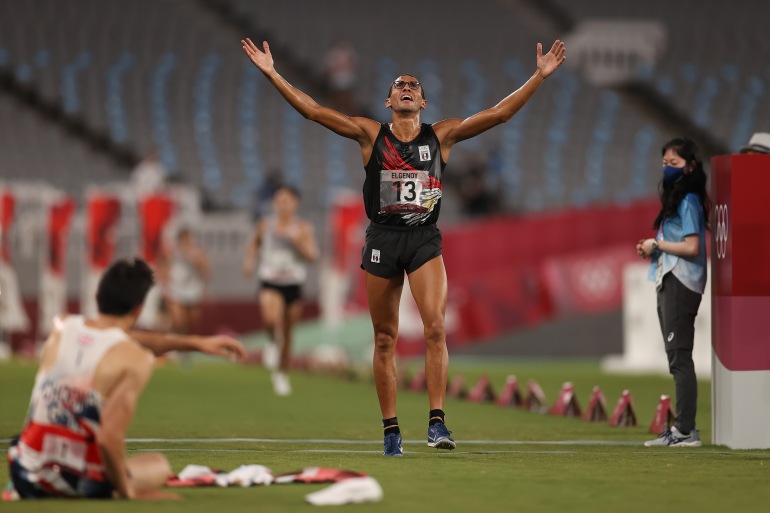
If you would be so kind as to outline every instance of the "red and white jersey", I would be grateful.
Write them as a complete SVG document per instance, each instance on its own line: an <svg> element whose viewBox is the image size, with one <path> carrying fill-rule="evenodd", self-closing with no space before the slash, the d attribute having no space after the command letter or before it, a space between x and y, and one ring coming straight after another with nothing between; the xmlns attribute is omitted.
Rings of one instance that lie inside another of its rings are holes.
<svg viewBox="0 0 770 513"><path fill-rule="evenodd" d="M108 350L130 337L120 328L97 329L86 326L83 316L69 316L62 322L60 342L54 365L48 370L38 372L32 394L27 421L17 445L10 447L8 455L9 459L18 463L27 471L26 479L52 495L77 496L77 481L82 478L98 481L106 480L96 437L100 427L100 418L103 401L101 394L93 388L95 370Z"/></svg>

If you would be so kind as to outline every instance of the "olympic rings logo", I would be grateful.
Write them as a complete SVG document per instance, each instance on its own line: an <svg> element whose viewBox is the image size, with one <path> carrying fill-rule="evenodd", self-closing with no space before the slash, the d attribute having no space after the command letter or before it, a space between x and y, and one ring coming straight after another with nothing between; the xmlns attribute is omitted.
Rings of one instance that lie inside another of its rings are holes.
<svg viewBox="0 0 770 513"><path fill-rule="evenodd" d="M729 221L728 208L726 204L717 204L714 213L716 228L715 237L717 257L718 259L722 259L726 257L727 245L729 230Z"/></svg>

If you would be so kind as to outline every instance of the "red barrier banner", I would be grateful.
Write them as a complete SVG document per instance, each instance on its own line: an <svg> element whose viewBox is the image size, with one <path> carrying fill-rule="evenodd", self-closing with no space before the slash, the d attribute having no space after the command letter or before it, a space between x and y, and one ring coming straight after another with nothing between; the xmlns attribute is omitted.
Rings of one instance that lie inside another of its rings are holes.
<svg viewBox="0 0 770 513"><path fill-rule="evenodd" d="M56 275L63 277L65 275L67 243L71 220L74 213L75 207L74 201L68 197L63 197L50 205L48 215L48 251L46 260L48 269Z"/></svg>
<svg viewBox="0 0 770 513"><path fill-rule="evenodd" d="M329 222L332 241L332 268L338 272L345 272L359 267L360 261L360 250L363 243L363 230L365 226L366 216L358 194L341 194L336 197L332 206Z"/></svg>
<svg viewBox="0 0 770 513"><path fill-rule="evenodd" d="M622 206L615 205L551 212L519 218L496 218L450 227L443 230L443 253L448 275L449 291L446 323L448 346L457 346L482 341L507 331L537 324L557 316L576 314L594 314L620 308L622 301L622 268L625 263L639 259L635 252L636 241L655 234L651 226L659 208L659 200L648 200ZM424 343L416 325L407 330L406 321L417 315L416 306L408 306L415 312L401 312L402 325L397 348L400 355L416 355L424 352ZM362 289L358 297L366 296Z"/></svg>
<svg viewBox="0 0 770 513"><path fill-rule="evenodd" d="M139 205L140 214L142 225L142 240L141 252L142 258L151 264L155 263L161 253L163 231L171 217L174 211L174 201L165 195L155 195L144 198Z"/></svg>
<svg viewBox="0 0 770 513"><path fill-rule="evenodd" d="M17 276L10 257L10 232L13 225L15 209L15 198L11 190L0 187L0 331L13 332L26 331L29 326L29 320L24 310Z"/></svg>
<svg viewBox="0 0 770 513"><path fill-rule="evenodd" d="M99 192L95 192L89 195L87 207L87 256L91 268L103 270L112 262L115 250L115 241L114 230L120 215L120 200L113 196Z"/></svg>
<svg viewBox="0 0 770 513"><path fill-rule="evenodd" d="M47 219L47 231L46 244L42 245L45 257L41 259L42 265L40 285L38 326L40 334L47 334L50 330L54 317L67 312L66 300L67 296L66 288L67 244L71 222L75 209L75 204L72 199L59 192L52 192L49 199L44 203Z"/></svg>
<svg viewBox="0 0 770 513"><path fill-rule="evenodd" d="M14 217L15 205L15 199L12 193L8 189L0 188L0 260L10 264L10 249L9 236Z"/></svg>
<svg viewBox="0 0 770 513"><path fill-rule="evenodd" d="M632 242L615 246L546 259L543 263L541 274L544 280L544 286L553 306L553 314L557 316L577 314L595 314L613 310L622 305L623 283L622 278L623 268L627 263L640 261Z"/></svg>
<svg viewBox="0 0 770 513"><path fill-rule="evenodd" d="M98 312L95 298L99 280L103 272L113 260L115 252L115 229L120 215L121 205L118 198L104 191L97 189L90 189L87 196L86 215L86 257L83 261L83 267L81 275L81 286L80 309L81 314L88 316L95 316Z"/></svg>
<svg viewBox="0 0 770 513"><path fill-rule="evenodd" d="M328 327L340 326L346 316L366 307L366 302L356 295L363 289L356 286L362 274L359 272L361 248L363 243L366 215L358 193L345 189L339 189L333 197L326 221L326 239L328 248L322 264L320 297L321 313L324 323Z"/></svg>

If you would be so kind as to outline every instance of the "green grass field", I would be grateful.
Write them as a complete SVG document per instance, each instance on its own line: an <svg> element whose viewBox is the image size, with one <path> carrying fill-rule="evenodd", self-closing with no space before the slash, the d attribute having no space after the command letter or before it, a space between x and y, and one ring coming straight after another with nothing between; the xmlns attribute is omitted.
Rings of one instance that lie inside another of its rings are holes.
<svg viewBox="0 0 770 513"><path fill-rule="evenodd" d="M635 428L622 428L449 399L447 405L447 423L459 445L452 453L426 448L427 396L402 390L399 395L399 418L405 441L405 458L382 458L380 418L373 384L299 373L291 377L295 393L286 399L273 396L268 373L256 367L197 362L191 370L170 365L157 371L143 397L129 435L133 438L156 438L164 441L127 444L129 453L154 449L166 453L176 471L192 462L229 470L247 462L268 465L276 474L311 466L327 466L366 472L380 481L386 497L379 503L344 507L346 511L421 512L425 511L612 512L690 511L694 512L765 511L770 503L770 451L734 451L710 445L710 383L702 381L698 417L705 446L697 449L649 449L642 447L660 393L673 393L671 380L663 376L619 376L602 374L596 362L452 361L450 376L461 372L470 384L482 373L487 374L498 391L509 373L517 374L521 383L533 377L542 385L550 405L563 381L573 381L581 406L585 407L593 385L601 385L611 409L624 387L632 392L640 425ZM277 485L242 489L203 488L182 490L183 502L151 503L56 501L4 503L0 507L4 511L47 512L159 511L197 513L227 512L308 511L314 507L304 503L304 495L326 485ZM0 438L6 439L16 433L24 416L36 366L19 362L0 364ZM252 438L256 441L198 442L173 440L183 438ZM1 466L0 481L8 482L7 467Z"/></svg>

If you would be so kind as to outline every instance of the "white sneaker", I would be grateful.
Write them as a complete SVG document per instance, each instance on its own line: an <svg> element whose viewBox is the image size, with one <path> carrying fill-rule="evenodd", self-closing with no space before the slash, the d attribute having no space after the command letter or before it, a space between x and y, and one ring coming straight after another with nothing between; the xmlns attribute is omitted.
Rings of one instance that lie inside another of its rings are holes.
<svg viewBox="0 0 770 513"><path fill-rule="evenodd" d="M292 390L290 382L287 374L281 371L277 371L272 373L272 381L275 394L279 396L287 396L291 394Z"/></svg>
<svg viewBox="0 0 770 513"><path fill-rule="evenodd" d="M671 429L661 433L658 438L644 442L644 446L649 447L700 447L702 444L701 440L699 436L699 431L694 429L687 435L683 435L674 425Z"/></svg>
<svg viewBox="0 0 770 513"><path fill-rule="evenodd" d="M383 496L383 490L377 481L373 477L350 478L334 484L319 491L309 494L305 496L306 501L313 505L321 506L328 505L339 505L355 503L374 502L382 500Z"/></svg>
<svg viewBox="0 0 770 513"><path fill-rule="evenodd" d="M280 352L277 344L273 342L269 342L263 347L262 359L262 363L265 369L276 371L278 369L280 356Z"/></svg>

